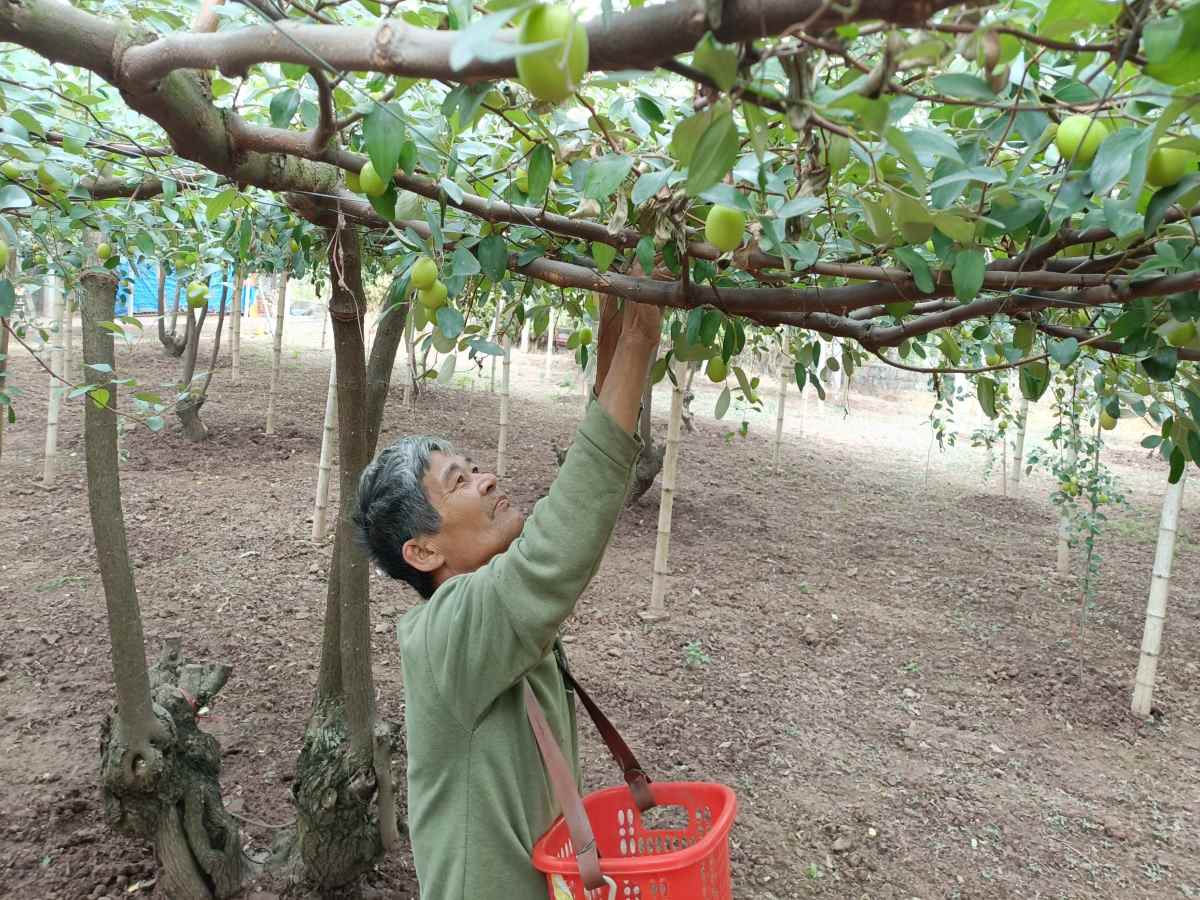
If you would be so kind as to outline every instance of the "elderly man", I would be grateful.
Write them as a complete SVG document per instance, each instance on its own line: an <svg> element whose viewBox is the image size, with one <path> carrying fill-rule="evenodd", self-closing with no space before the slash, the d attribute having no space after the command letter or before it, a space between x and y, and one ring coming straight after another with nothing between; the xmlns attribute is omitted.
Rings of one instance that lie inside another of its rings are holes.
<svg viewBox="0 0 1200 900"><path fill-rule="evenodd" d="M557 814L525 707L522 687L527 681L546 714L555 737L578 774L574 703L554 658L557 633L597 569L620 512L640 445L635 433L642 390L660 339L661 311L627 301L622 310L607 296L602 303L595 396L548 495L535 506L527 522L501 491L494 475L481 473L443 440L409 436L382 451L360 481L359 523L374 561L387 573L412 585L426 600L404 616L398 628L406 698L409 825L421 895L428 900L532 900L546 897L545 880L531 867L531 848Z"/></svg>

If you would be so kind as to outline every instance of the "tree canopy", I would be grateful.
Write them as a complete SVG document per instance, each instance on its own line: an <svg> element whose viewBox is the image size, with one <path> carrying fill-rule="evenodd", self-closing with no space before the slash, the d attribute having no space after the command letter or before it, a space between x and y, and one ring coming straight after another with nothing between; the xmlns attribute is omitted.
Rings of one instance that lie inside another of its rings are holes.
<svg viewBox="0 0 1200 900"><path fill-rule="evenodd" d="M510 275L554 288L598 291L687 311L673 322L670 353L684 359L732 358L752 326L787 327L799 384L875 356L893 365L970 374L986 413L1008 369L1031 400L1047 391L1055 370L1083 359L1106 414L1150 416L1174 480L1188 461L1200 463L1199 318L1200 143L1193 134L1200 76L1200 4L1051 0L969 4L782 0L601 4L586 21L586 73L558 104L533 99L517 76L517 59L546 51L577 62L578 40L521 41L517 31L532 3L346 0L140 3L23 0L0 6L3 114L0 118L0 230L21 252L22 277L79 268L87 256L79 231L98 228L124 259L171 257L180 265L218 265L226 253L302 270L327 254L319 224L369 231L364 260L403 281L418 255L436 259L451 302L417 314L431 341L488 351L465 325L497 288L518 321L531 314L543 329L552 289L529 303ZM705 233L713 205L744 214L745 234L725 253ZM358 176L368 162L385 183L381 195L365 197ZM0 287L0 315L12 311L12 286ZM730 366L742 393L754 396L741 368Z"/></svg>

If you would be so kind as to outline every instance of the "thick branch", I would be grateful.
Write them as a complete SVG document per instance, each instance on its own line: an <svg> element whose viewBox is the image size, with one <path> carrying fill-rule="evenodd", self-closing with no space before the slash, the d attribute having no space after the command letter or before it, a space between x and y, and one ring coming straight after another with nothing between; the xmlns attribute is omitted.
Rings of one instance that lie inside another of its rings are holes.
<svg viewBox="0 0 1200 900"><path fill-rule="evenodd" d="M1121 342L1113 340L1099 339L1094 335L1085 330L1048 323L1036 322L1038 330L1048 335L1062 339L1073 337L1082 343L1086 341L1091 347L1116 354L1124 353ZM1180 360L1191 361L1200 361L1200 351L1179 347L1176 351Z"/></svg>

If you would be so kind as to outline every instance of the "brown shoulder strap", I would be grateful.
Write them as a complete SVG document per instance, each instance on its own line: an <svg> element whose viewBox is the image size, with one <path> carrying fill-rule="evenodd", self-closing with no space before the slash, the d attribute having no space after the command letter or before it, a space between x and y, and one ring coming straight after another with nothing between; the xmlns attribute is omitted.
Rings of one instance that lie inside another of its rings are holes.
<svg viewBox="0 0 1200 900"><path fill-rule="evenodd" d="M604 887L606 882L600 870L598 854L593 833L570 766L556 740L529 683L524 681L524 694L528 718L537 741L554 795L559 804L568 827L583 883L589 891Z"/></svg>
<svg viewBox="0 0 1200 900"><path fill-rule="evenodd" d="M599 708L586 691L574 678L565 664L562 653L555 652L559 667L565 681L579 697L594 723L611 754L622 770L623 776L633 795L635 803L641 812L645 812L656 805L649 787L650 780L633 753L616 728Z"/></svg>

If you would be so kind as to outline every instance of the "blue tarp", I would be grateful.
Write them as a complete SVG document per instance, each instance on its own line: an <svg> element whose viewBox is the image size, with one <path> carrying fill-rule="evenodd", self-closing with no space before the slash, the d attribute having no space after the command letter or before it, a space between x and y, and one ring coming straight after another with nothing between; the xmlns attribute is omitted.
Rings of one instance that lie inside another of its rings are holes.
<svg viewBox="0 0 1200 900"><path fill-rule="evenodd" d="M157 299L157 263L145 259L139 264L140 278L126 262L122 261L115 269L120 285L117 294L116 312L121 315L156 315L158 310ZM218 313L223 285L228 284L231 295L234 282L234 271L230 267L225 273L215 272L209 278L208 310L213 313ZM174 300L177 281L176 274L168 269L165 282L164 305L169 314ZM257 291L257 286L243 285L241 308L244 316L254 303ZM227 300L227 312L232 312L232 295ZM186 297L180 299L181 307L186 307Z"/></svg>

